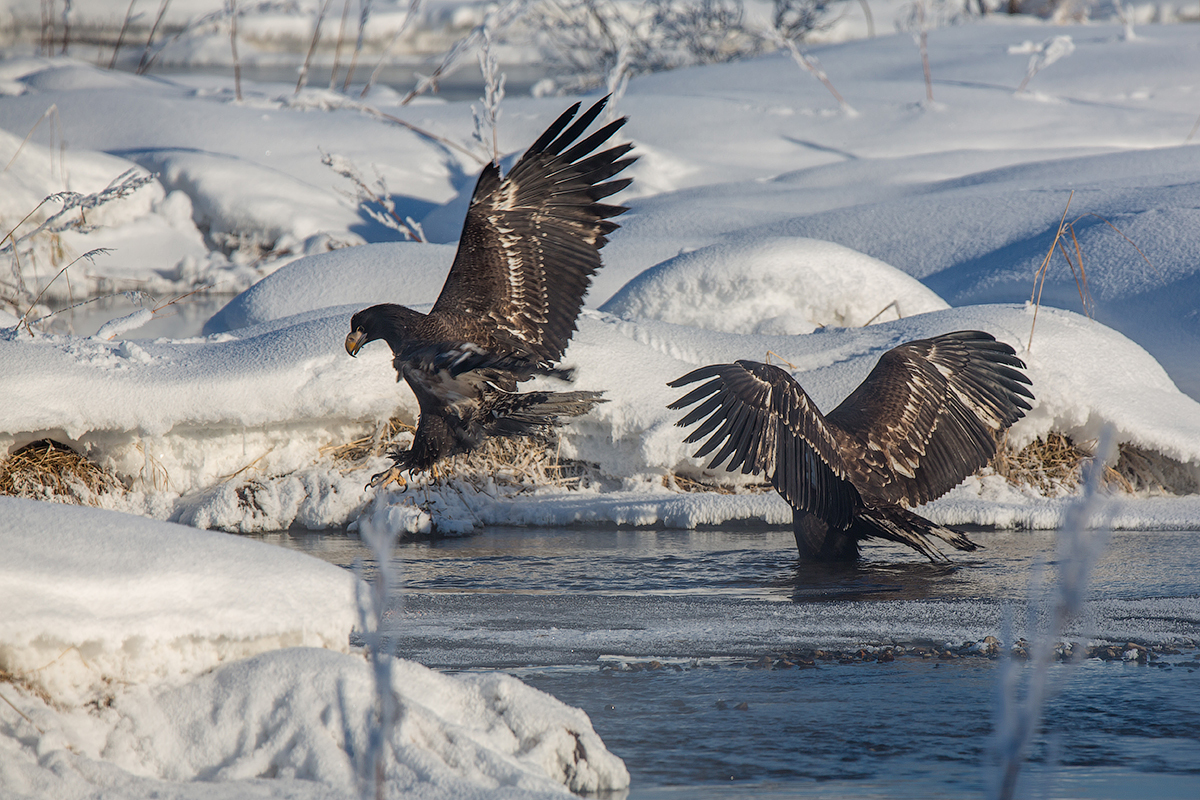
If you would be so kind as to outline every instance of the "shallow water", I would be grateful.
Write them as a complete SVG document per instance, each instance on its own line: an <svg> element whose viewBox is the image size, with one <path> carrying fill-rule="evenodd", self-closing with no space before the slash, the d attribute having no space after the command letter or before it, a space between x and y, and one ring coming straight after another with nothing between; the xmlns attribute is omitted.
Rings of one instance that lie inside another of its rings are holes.
<svg viewBox="0 0 1200 800"><path fill-rule="evenodd" d="M975 655L949 659L915 654L915 647L959 648L1012 626L1017 636L1036 638L1051 604L1040 591L1029 604L1031 577L1042 563L1048 580L1056 573L1052 532L981 532L972 535L986 548L934 566L898 546L869 546L857 567L799 566L787 531L646 531L490 529L470 538L400 544L393 560L404 585L388 612L398 654L447 671L502 669L588 713L607 746L624 759L634 780L629 798L832 797L983 797L996 782L987 766L1002 662ZM1051 667L1055 689L1024 775L1019 797L1200 797L1200 532L1115 532L1092 575L1087 613L1070 623L1069 635L1087 640L1173 648L1146 663L1092 660ZM360 559L368 577L375 569L369 553L353 534L292 533L261 537L348 567ZM790 666L819 648L849 656L856 648L907 647L893 662L814 657L812 665Z"/></svg>

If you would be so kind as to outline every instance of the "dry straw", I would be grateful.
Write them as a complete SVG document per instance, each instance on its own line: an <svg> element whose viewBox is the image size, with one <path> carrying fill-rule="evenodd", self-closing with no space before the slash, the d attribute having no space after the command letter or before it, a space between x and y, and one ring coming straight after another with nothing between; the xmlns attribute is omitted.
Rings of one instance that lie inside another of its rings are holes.
<svg viewBox="0 0 1200 800"><path fill-rule="evenodd" d="M101 497L110 494L124 494L126 488L116 476L67 446L44 438L22 447L0 463L0 494L35 499L48 499L97 506Z"/></svg>

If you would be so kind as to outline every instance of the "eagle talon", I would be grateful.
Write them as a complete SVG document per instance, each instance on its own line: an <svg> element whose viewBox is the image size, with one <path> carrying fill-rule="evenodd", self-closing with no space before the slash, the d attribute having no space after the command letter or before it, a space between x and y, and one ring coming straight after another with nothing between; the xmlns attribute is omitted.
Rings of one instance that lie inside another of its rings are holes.
<svg viewBox="0 0 1200 800"><path fill-rule="evenodd" d="M385 488L390 484L394 482L400 486L401 492L406 491L407 487L407 482L401 475L402 470L398 465L394 464L388 469L373 476L368 484L364 488L374 488L378 490Z"/></svg>

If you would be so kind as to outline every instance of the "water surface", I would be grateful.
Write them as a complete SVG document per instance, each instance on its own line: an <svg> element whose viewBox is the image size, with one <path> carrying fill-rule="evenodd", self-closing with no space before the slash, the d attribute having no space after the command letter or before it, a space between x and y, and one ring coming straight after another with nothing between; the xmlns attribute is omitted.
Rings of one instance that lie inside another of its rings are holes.
<svg viewBox="0 0 1200 800"><path fill-rule="evenodd" d="M447 671L503 670L586 711L608 747L624 759L634 780L628 798L767 798L984 797L996 780L988 765L1003 661L970 654L986 636L1040 636L1053 602L1048 587L1031 591L1031 578L1042 565L1047 583L1056 576L1055 537L1051 532L979 532L971 535L986 547L975 553L953 553L948 564L932 564L897 545L871 545L857 567L800 565L787 530L661 531L495 528L467 538L400 544L391 563L403 580L387 616L398 654ZM1200 532L1115 532L1094 569L1086 612L1067 627L1082 645L1134 642L1158 651L1149 660L1088 660L1051 667L1055 690L1024 774L1021 797L1200 797ZM306 533L262 537L347 567L359 560L368 578L377 566L355 535ZM1031 668L1017 666L1019 683ZM893 660L873 660L885 650Z"/></svg>

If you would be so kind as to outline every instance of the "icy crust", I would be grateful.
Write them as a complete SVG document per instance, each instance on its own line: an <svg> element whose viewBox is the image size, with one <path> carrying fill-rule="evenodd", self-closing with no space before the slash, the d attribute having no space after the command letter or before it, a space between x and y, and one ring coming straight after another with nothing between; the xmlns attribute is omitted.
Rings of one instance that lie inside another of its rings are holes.
<svg viewBox="0 0 1200 800"><path fill-rule="evenodd" d="M352 578L345 571L310 558L253 541L112 512L0 496L0 608L0 668L64 704L79 704L103 697L119 685L186 678L223 663L281 647L312 646L347 651L350 631L356 619Z"/></svg>
<svg viewBox="0 0 1200 800"><path fill-rule="evenodd" d="M796 237L752 237L741 237L674 257L646 270L607 301L600 310L628 319L654 320L738 333L779 334L805 334L824 326L857 327L876 321L901 318L948 307L938 296L915 279L878 260L832 242Z"/></svg>

